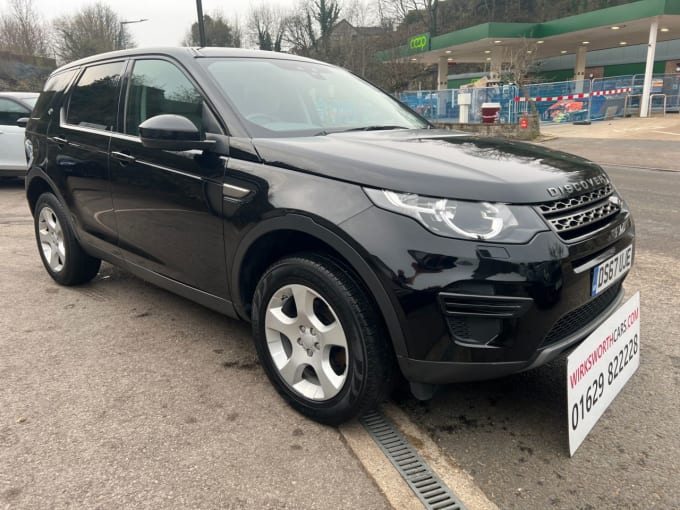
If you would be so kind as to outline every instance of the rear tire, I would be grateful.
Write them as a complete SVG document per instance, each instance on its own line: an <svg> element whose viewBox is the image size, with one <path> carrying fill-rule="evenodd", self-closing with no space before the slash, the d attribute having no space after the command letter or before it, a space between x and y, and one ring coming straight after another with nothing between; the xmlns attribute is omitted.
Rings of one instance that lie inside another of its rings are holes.
<svg viewBox="0 0 680 510"><path fill-rule="evenodd" d="M299 412L321 423L335 425L346 421L370 409L383 400L393 379L394 357L380 317L363 289L349 270L330 258L317 255L303 254L280 260L268 268L257 285L252 305L252 326L258 355L268 377L282 397Z"/></svg>
<svg viewBox="0 0 680 510"><path fill-rule="evenodd" d="M93 279L97 275L102 261L87 254L80 246L70 225L65 209L52 193L47 192L42 194L37 200L34 215L34 228L39 252L43 263L49 275L59 284L69 286L85 283Z"/></svg>

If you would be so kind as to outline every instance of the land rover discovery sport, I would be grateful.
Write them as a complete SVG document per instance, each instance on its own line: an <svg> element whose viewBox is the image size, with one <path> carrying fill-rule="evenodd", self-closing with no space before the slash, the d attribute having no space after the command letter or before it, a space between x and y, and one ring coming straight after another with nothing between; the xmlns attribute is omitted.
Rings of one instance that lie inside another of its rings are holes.
<svg viewBox="0 0 680 510"><path fill-rule="evenodd" d="M634 227L629 210L603 170L588 160L528 144L439 130L390 96L343 69L293 55L222 48L132 49L95 56L65 65L50 75L26 129L30 158L26 186L40 256L49 275L61 285L77 285L95 278L102 259L231 317L250 321L261 364L279 393L296 409L321 423L340 423L373 405L385 395L398 369L421 396L431 385L498 377L539 366L578 344L614 310L623 296L622 281L633 263Z"/></svg>

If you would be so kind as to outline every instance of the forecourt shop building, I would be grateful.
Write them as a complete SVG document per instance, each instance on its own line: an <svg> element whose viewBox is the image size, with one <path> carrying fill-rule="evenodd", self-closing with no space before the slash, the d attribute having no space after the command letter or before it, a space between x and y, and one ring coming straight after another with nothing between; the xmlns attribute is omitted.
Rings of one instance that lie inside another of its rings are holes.
<svg viewBox="0 0 680 510"><path fill-rule="evenodd" d="M517 60L517 52L530 52L534 67L547 78L552 74L558 80L572 79L578 80L626 74L644 73L643 97L640 103L640 116L647 117L653 73L680 73L680 0L644 0L640 1L540 23L487 23L432 37L427 33L411 37L404 46L381 52L379 56L382 60L400 59L438 66L438 86L440 90L449 88L449 68L456 63L480 63L488 65L491 77L498 76L503 66L513 59Z"/></svg>

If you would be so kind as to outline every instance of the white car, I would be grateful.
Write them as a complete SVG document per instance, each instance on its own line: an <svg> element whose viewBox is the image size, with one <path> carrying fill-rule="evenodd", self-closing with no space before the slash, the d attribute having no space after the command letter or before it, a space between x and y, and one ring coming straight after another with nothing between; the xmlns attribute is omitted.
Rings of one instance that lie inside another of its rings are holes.
<svg viewBox="0 0 680 510"><path fill-rule="evenodd" d="M7 177L22 177L26 174L27 168L24 144L24 128L17 125L17 120L30 117L31 112L40 94L29 92L0 92L0 178Z"/></svg>

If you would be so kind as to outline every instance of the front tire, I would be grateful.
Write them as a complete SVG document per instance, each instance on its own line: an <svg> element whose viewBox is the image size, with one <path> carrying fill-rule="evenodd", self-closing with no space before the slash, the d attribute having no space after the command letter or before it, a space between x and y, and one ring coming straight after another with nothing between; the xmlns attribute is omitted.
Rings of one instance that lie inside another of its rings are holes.
<svg viewBox="0 0 680 510"><path fill-rule="evenodd" d="M34 215L34 225L36 238L40 255L45 268L51 277L59 284L69 286L85 283L94 278L99 271L101 260L91 256L82 249L77 240L68 220L65 209L52 193L44 193L37 199Z"/></svg>
<svg viewBox="0 0 680 510"><path fill-rule="evenodd" d="M280 260L268 269L259 282L253 299L252 324L256 347L262 366L276 389L291 406L301 413L321 423L335 425L351 419L376 405L385 397L391 381L395 361L380 318L365 292L347 269L332 259L316 255L301 255Z"/></svg>

